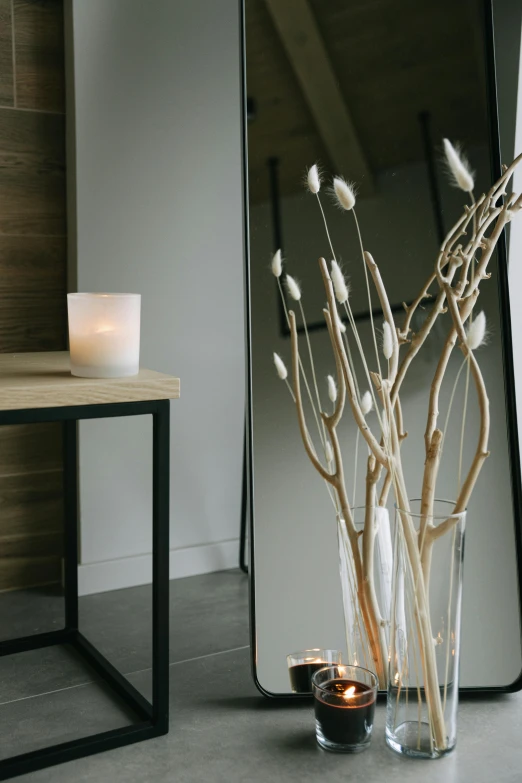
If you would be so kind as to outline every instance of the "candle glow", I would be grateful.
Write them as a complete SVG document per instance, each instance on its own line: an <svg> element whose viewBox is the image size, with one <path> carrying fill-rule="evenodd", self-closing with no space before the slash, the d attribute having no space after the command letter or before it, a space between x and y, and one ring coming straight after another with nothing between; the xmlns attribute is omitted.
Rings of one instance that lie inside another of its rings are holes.
<svg viewBox="0 0 522 783"><path fill-rule="evenodd" d="M132 294L69 294L68 299L69 325L69 339L72 374L82 377L122 377L136 375L139 371L140 315L141 296Z"/></svg>

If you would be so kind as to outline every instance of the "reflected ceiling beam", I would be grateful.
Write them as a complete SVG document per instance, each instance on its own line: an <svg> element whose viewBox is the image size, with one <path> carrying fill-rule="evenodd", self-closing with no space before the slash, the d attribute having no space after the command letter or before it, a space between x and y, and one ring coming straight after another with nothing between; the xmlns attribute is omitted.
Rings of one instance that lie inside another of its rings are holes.
<svg viewBox="0 0 522 783"><path fill-rule="evenodd" d="M324 144L337 173L356 183L360 195L371 195L375 190L373 176L356 131L351 115L339 86L326 48L307 0L264 0L283 45Z"/></svg>

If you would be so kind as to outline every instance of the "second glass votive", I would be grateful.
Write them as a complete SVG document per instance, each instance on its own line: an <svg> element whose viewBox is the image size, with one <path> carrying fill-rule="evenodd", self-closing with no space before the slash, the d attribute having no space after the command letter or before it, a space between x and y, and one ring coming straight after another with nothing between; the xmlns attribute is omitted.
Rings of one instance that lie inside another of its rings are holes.
<svg viewBox="0 0 522 783"><path fill-rule="evenodd" d="M329 664L339 664L342 662L341 653L337 650L314 648L289 654L287 657L291 687L293 693L302 694L312 694L312 676L315 672Z"/></svg>
<svg viewBox="0 0 522 783"><path fill-rule="evenodd" d="M371 739L378 686L378 678L371 672L361 667L340 665L321 668L312 677L316 726L316 738L319 745L325 749L340 752L358 752L364 750L369 744Z"/></svg>
<svg viewBox="0 0 522 783"><path fill-rule="evenodd" d="M139 371L141 295L135 294L116 294L74 293L68 295L68 316L71 371L72 375L91 378L115 378L137 375Z"/></svg>

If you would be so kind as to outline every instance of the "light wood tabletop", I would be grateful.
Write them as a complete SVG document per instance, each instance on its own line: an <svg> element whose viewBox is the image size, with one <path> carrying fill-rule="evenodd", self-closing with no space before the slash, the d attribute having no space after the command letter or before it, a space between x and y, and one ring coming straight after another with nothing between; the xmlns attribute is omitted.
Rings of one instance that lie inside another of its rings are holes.
<svg viewBox="0 0 522 783"><path fill-rule="evenodd" d="M147 369L141 369L138 375L132 377L99 379L73 377L70 372L69 352L40 352L36 353L0 354L0 411L112 403L177 399L180 395L180 379Z"/></svg>

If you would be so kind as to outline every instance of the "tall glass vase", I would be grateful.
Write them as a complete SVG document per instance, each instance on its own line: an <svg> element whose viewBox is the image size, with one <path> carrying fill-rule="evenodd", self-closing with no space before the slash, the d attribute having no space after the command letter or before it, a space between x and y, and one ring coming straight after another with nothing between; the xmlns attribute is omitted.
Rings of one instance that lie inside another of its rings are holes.
<svg viewBox="0 0 522 783"><path fill-rule="evenodd" d="M356 539L355 544L342 517L338 517L338 537L340 572L348 657L347 663L361 666L381 675L379 687L385 690L387 681L389 639L392 605L393 550L388 509L381 507L369 508L359 507L352 510ZM376 649L379 653L376 661Z"/></svg>
<svg viewBox="0 0 522 783"><path fill-rule="evenodd" d="M438 758L450 752L456 745L459 671L462 571L466 513L454 514L452 502L435 500L427 513L421 514L421 501L411 501L409 509L397 509L395 514L393 599L390 635L390 656L387 704L386 743L398 753L420 758Z"/></svg>

